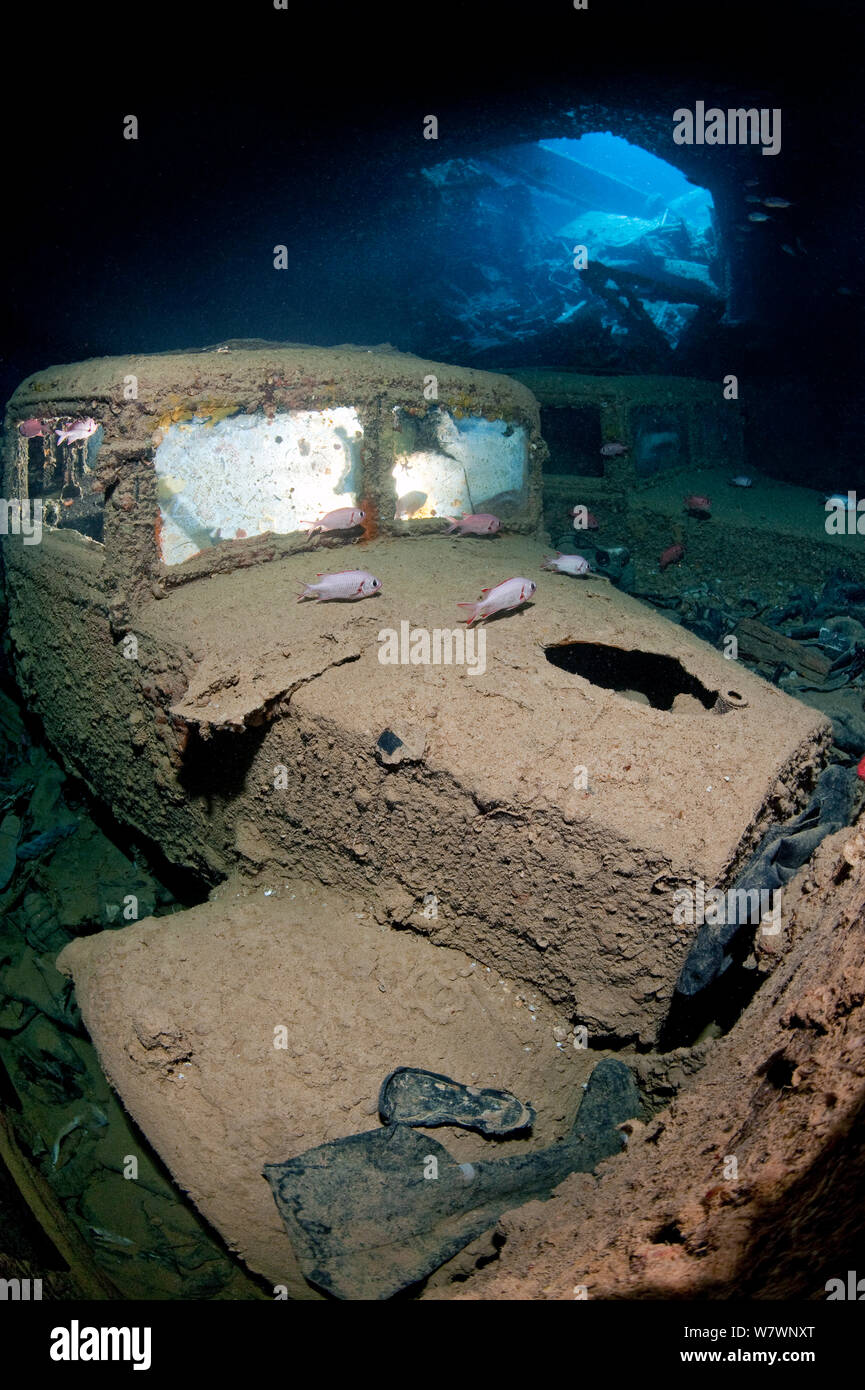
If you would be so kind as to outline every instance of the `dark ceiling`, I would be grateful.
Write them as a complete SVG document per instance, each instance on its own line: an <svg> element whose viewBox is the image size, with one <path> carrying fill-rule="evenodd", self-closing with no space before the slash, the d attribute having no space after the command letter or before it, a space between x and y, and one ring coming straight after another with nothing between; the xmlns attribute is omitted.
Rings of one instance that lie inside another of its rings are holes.
<svg viewBox="0 0 865 1390"><path fill-rule="evenodd" d="M581 12L568 0L524 4L334 5L277 11L269 0L257 7L150 6L140 9L39 7L16 40L18 87L3 93L12 214L7 214L6 322L0 366L6 395L26 373L52 362L134 350L154 351L247 336L321 342L386 340L419 352L414 304L428 248L409 217L403 235L398 221L411 211L423 164L553 136L608 129L670 159L712 192L731 254L733 322L694 346L689 368L706 375L736 370L805 381L831 405L861 397L863 259L861 67L863 6L859 3L690 4L593 0ZM696 102L781 107L784 145L776 158L736 147L671 147L672 111ZM778 258L760 238L731 236L743 215L743 178L771 164L773 185L797 206L797 231L808 255ZM123 141L121 119L130 111L140 118L140 139ZM420 133L428 112L440 119L435 148ZM272 246L289 246L289 270L273 271Z"/></svg>

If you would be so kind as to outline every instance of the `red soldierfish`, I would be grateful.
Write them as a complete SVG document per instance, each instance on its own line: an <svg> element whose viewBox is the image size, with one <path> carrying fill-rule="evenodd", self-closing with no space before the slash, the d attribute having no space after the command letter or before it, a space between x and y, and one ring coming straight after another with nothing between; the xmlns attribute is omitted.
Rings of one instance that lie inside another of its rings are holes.
<svg viewBox="0 0 865 1390"><path fill-rule="evenodd" d="M865 757L864 755L857 766L857 774L860 779L865 779Z"/></svg>
<svg viewBox="0 0 865 1390"><path fill-rule="evenodd" d="M696 495L692 494L684 497L684 505L687 511L695 515L704 516L708 516L711 512L711 499L702 495Z"/></svg>
<svg viewBox="0 0 865 1390"><path fill-rule="evenodd" d="M94 419L88 417L84 419L75 420L72 424L55 430L58 444L65 443L75 443L85 440L97 431L98 426Z"/></svg>
<svg viewBox="0 0 865 1390"><path fill-rule="evenodd" d="M493 587L481 590L481 597L476 603L459 603L458 606L471 609L471 616L466 619L467 627L479 620L483 620L499 612L514 609L531 599L536 590L536 583L523 577L513 577Z"/></svg>
<svg viewBox="0 0 865 1390"><path fill-rule="evenodd" d="M501 523L498 517L491 514L465 514L459 519L451 517L447 518L451 523L446 535L456 531L463 535L488 535L495 534L500 528Z"/></svg>
<svg viewBox="0 0 865 1390"><path fill-rule="evenodd" d="M394 516L394 520L407 520L412 518L423 506L427 500L428 494L421 491L412 491L397 500Z"/></svg>
<svg viewBox="0 0 865 1390"><path fill-rule="evenodd" d="M584 576L590 572L590 566L588 560L579 555L568 555L559 552L554 556L546 557L541 565L541 569L554 571L575 576Z"/></svg>
<svg viewBox="0 0 865 1390"><path fill-rule="evenodd" d="M325 532L351 529L362 524L365 518L365 512L358 508L347 507L332 510L315 522L305 521L300 524L309 526L308 537L319 531Z"/></svg>
<svg viewBox="0 0 865 1390"><path fill-rule="evenodd" d="M36 418L31 418L18 423L18 432L25 438L31 438L43 436L43 429L42 422Z"/></svg>
<svg viewBox="0 0 865 1390"><path fill-rule="evenodd" d="M381 592L381 581L368 572L361 570L349 570L347 571L317 575L318 584L306 584L297 601L299 602L306 598L312 598L320 602L337 600L342 601L358 600Z"/></svg>
<svg viewBox="0 0 865 1390"><path fill-rule="evenodd" d="M680 544L675 544L664 551L661 555L659 561L659 567L662 572L671 565L680 563L684 557L684 547Z"/></svg>

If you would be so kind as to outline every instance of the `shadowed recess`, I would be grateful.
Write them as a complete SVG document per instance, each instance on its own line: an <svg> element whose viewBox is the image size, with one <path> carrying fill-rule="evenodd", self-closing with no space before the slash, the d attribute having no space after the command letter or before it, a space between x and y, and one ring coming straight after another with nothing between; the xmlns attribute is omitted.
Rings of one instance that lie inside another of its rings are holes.
<svg viewBox="0 0 865 1390"><path fill-rule="evenodd" d="M602 644L566 641L546 648L545 655L551 664L571 674L578 675L598 686L620 692L641 692L654 708L670 710L678 695L694 696L706 709L714 707L719 691L708 689L684 668L679 660L665 655L637 650L626 650Z"/></svg>

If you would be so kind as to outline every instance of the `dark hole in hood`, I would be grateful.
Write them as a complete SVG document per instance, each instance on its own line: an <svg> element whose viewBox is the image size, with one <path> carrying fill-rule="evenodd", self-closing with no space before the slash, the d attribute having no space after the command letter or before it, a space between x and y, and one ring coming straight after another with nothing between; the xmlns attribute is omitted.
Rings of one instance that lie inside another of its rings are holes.
<svg viewBox="0 0 865 1390"><path fill-rule="evenodd" d="M718 695L718 690L710 690L684 668L679 660L670 656L633 649L628 650L597 643L567 641L545 648L546 659L555 666L571 674L578 675L598 686L617 691L638 691L645 695L653 707L669 711L679 694L694 696L706 709L714 708Z"/></svg>

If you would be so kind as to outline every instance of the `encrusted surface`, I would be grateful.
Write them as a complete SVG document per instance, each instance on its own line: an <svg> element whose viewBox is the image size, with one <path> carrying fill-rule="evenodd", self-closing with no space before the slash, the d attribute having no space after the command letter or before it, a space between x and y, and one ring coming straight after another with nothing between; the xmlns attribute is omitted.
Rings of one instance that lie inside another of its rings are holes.
<svg viewBox="0 0 865 1390"><path fill-rule="evenodd" d="M314 1296L301 1276L262 1168L324 1142L378 1127L377 1106L381 1082L397 1065L416 1066L443 1073L469 1085L509 1089L539 1109L530 1136L493 1141L465 1130L431 1131L461 1163L543 1149L568 1133L597 1055L557 1045L553 1031L562 1021L543 1001L519 994L509 981L457 951L440 950L416 935L379 926L357 904L336 892L296 883L265 893L227 890L216 901L173 916L74 941L59 957L60 968L73 975L78 1000L106 1074L181 1186L251 1267L299 1298Z"/></svg>
<svg viewBox="0 0 865 1390"><path fill-rule="evenodd" d="M745 710L718 717L690 695L679 695L670 711L652 707L552 666L544 648L571 639L669 656L710 693L732 681L731 666L704 643L597 579L579 580L540 571L541 547L521 538L385 541L302 554L182 586L143 605L130 629L138 654L128 657L125 636L112 641L105 615L74 603L70 574L88 549L48 536L24 576L15 573L15 635L24 686L35 694L54 742L121 816L150 835L170 858L216 878L236 867L256 872L276 866L344 885L372 884L385 914L531 982L597 1033L651 1038L664 1014L694 929L672 922L672 892L684 880L717 881L745 851L770 811L788 812L796 804L825 731L819 717L737 666L734 680L749 702ZM382 664L380 631L458 626L460 602L510 574L535 576L539 587L532 606L488 623L483 675L464 665ZM382 579L380 596L351 604L296 604L296 594L316 571L362 565ZM385 729L402 740L394 756L378 746ZM435 894L438 914L431 920L422 907Z"/></svg>
<svg viewBox="0 0 865 1390"><path fill-rule="evenodd" d="M580 1285L589 1299L825 1299L829 1279L846 1281L861 1246L861 1197L865 1171L865 1048L863 1044L863 976L865 972L865 832L860 828L841 832L823 845L790 890L790 949L728 1036L713 1044L704 1072L645 1129L636 1126L626 1155L608 1161L598 1180L581 1174L568 1179L548 1205L534 1204L502 1219L507 1241L499 1264L479 1274L463 1297L472 1299L571 1300Z"/></svg>

